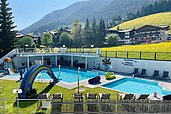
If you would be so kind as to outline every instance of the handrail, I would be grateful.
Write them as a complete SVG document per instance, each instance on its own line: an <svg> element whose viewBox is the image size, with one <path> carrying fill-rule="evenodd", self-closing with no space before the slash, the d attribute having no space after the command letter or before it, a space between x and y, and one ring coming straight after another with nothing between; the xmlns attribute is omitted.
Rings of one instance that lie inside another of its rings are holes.
<svg viewBox="0 0 171 114"><path fill-rule="evenodd" d="M17 49L14 49L11 51L3 57L0 59L0 64L2 64L5 58L9 57L9 58L16 54L17 54Z"/></svg>

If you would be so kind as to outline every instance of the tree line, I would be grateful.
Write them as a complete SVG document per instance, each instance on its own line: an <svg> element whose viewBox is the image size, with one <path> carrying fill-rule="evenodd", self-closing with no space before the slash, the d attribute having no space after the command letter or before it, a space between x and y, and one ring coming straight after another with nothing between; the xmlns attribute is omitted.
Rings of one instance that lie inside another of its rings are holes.
<svg viewBox="0 0 171 114"><path fill-rule="evenodd" d="M110 28L118 25L124 22L134 19L149 15L157 13L166 12L171 11L171 0L158 0L160 1L156 1L152 4L150 4L146 6L141 6L141 8L134 13L128 13L126 17L121 18L120 16L116 17L114 17L110 20L108 21L106 25L107 25L107 28Z"/></svg>

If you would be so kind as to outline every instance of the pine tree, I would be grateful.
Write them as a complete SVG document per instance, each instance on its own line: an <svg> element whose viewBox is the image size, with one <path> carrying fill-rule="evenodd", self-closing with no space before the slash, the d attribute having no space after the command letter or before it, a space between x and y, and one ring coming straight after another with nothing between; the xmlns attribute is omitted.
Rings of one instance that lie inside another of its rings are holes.
<svg viewBox="0 0 171 114"><path fill-rule="evenodd" d="M92 42L92 46L93 44L96 48L97 46L97 36L98 38L97 30L96 19L94 17L93 20L91 28L92 32L91 37L92 35L92 41L91 39Z"/></svg>
<svg viewBox="0 0 171 114"><path fill-rule="evenodd" d="M101 19L99 24L98 31L98 37L97 41L98 47L102 47L105 41L106 32L106 28L105 23L103 19Z"/></svg>
<svg viewBox="0 0 171 114"><path fill-rule="evenodd" d="M71 34L73 38L73 45L76 47L82 47L83 45L83 40L82 36L83 38L82 34L83 30L82 32L82 25L79 19L76 19L74 23L73 24L71 31Z"/></svg>
<svg viewBox="0 0 171 114"><path fill-rule="evenodd" d="M9 3L7 3L7 0L0 0L0 48L2 51L2 56L4 55L14 48L16 44L16 31L14 30L16 26L13 26L14 22L11 20L15 17L12 16L11 8L8 7Z"/></svg>
<svg viewBox="0 0 171 114"><path fill-rule="evenodd" d="M84 28L84 41L83 41L85 46L89 47L91 44L92 43L91 38L92 38L91 35L91 28L90 23L88 18L87 18Z"/></svg>

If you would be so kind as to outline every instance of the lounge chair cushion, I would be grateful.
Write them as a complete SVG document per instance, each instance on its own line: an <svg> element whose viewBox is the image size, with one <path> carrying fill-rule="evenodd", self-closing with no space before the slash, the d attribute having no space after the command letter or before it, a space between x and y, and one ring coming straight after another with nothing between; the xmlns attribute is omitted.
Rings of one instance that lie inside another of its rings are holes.
<svg viewBox="0 0 171 114"><path fill-rule="evenodd" d="M53 94L52 97L53 95L53 99L62 99L62 94Z"/></svg>
<svg viewBox="0 0 171 114"><path fill-rule="evenodd" d="M100 76L96 76L98 77L95 77L91 79L88 80L89 84L92 84L100 82Z"/></svg>
<svg viewBox="0 0 171 114"><path fill-rule="evenodd" d="M140 100L143 99L147 99L149 96L149 94L142 94L136 99Z"/></svg>
<svg viewBox="0 0 171 114"><path fill-rule="evenodd" d="M74 94L74 99L83 99L83 95L81 94Z"/></svg>
<svg viewBox="0 0 171 114"><path fill-rule="evenodd" d="M93 94L89 93L87 95L87 99L96 99L97 98L97 94Z"/></svg>
<svg viewBox="0 0 171 114"><path fill-rule="evenodd" d="M110 96L112 95L108 94L102 94L101 99L110 99Z"/></svg>

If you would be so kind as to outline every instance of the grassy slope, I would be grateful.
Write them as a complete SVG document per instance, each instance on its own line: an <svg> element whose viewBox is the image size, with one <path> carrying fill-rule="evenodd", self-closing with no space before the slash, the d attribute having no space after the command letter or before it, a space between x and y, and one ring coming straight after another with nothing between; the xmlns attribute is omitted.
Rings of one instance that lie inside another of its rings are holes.
<svg viewBox="0 0 171 114"><path fill-rule="evenodd" d="M171 12L166 12L168 13L159 13L143 17L128 21L123 23L119 25L117 25L121 28L119 29L127 29L134 28L138 28L140 27L148 24L149 26L149 24L154 25L158 25L156 26L161 25L167 25L171 26ZM115 30L118 29L116 28L118 27L116 26L111 29ZM171 29L169 32L171 33Z"/></svg>
<svg viewBox="0 0 171 114"><path fill-rule="evenodd" d="M110 51L112 52L108 52L107 55L109 57L116 57L116 53L111 51L124 51L126 52L118 52L117 55L118 53L117 57L124 58L128 57L127 56L127 52L126 51L132 51L130 52L129 53L129 58L135 58L139 59L140 57L140 53L138 52L142 52L142 57L140 58L145 59L154 59L154 52L163 52L161 53L157 53L156 58L158 60L171 60L171 42L165 42L167 43L151 44L146 44L138 45L126 46L122 46L106 48L102 48L102 51ZM162 53L164 52L170 52L168 53ZM101 53L104 55L105 55L105 53ZM146 53L147 52L149 53Z"/></svg>
<svg viewBox="0 0 171 114"><path fill-rule="evenodd" d="M15 81L11 81L3 80L0 79L0 87L3 87L4 89L4 91L1 95L0 93L0 98L16 98L17 96L16 94L12 93L12 90L18 88L19 88L20 83L16 83ZM75 89L70 90L66 89L63 88L58 86L54 86L48 93L52 93L50 94L57 93L63 93L64 97L64 100L73 100L72 94L76 92ZM35 113L37 106L37 102L22 102L20 105L21 108L20 113L26 114L29 113ZM86 93L110 93L112 99L116 99L117 92L111 90L105 89L98 87L93 89L84 87L86 91L83 92L84 96L85 96ZM5 113L12 114L17 112L15 105L14 107L13 105L15 101L16 100L12 100L10 101L6 101L5 104ZM34 88L36 88L39 94L39 92L40 92L48 86L48 84L46 83L34 83ZM1 107L1 100L0 102L0 107ZM0 108L0 113L1 111L2 108Z"/></svg>
<svg viewBox="0 0 171 114"><path fill-rule="evenodd" d="M106 48L102 48L102 51L131 51L146 52L171 52L171 42L164 42L166 43L151 44L134 45L130 46L132 45L121 46L115 47Z"/></svg>

